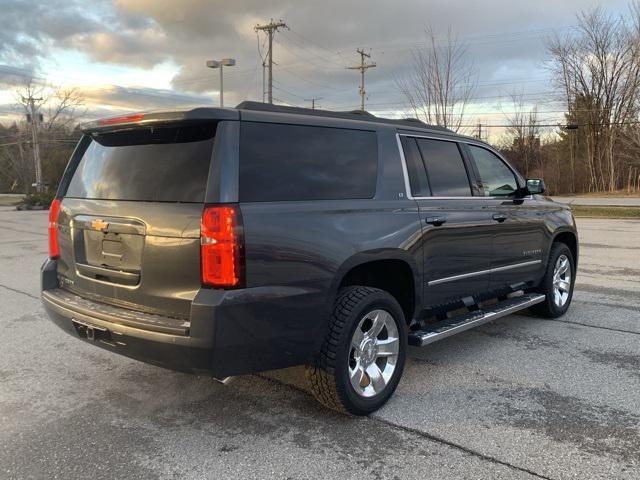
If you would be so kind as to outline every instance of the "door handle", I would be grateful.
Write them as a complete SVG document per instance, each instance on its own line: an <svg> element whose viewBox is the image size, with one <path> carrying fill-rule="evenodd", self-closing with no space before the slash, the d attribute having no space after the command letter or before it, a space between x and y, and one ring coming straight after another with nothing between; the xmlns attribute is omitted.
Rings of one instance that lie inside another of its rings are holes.
<svg viewBox="0 0 640 480"><path fill-rule="evenodd" d="M435 226L439 226L447 222L446 217L442 216L435 216L433 217L428 217L425 219L425 223L430 224Z"/></svg>
<svg viewBox="0 0 640 480"><path fill-rule="evenodd" d="M497 221L501 223L505 221L507 219L507 215L498 213L492 215L493 220Z"/></svg>

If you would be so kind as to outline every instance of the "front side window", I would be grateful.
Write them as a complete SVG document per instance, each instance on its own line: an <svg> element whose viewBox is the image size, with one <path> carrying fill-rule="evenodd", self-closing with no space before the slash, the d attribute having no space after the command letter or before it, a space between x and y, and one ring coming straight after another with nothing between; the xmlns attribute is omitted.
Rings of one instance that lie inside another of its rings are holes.
<svg viewBox="0 0 640 480"><path fill-rule="evenodd" d="M241 129L239 180L240 202L289 201L372 198L375 194L378 168L377 135L371 131L253 122L243 122Z"/></svg>
<svg viewBox="0 0 640 480"><path fill-rule="evenodd" d="M469 145L470 150L480 177L481 187L481 191L484 196L499 197L507 197L515 195L518 189L518 185L514 174L500 158L485 148Z"/></svg>
<svg viewBox="0 0 640 480"><path fill-rule="evenodd" d="M443 196L456 197L471 196L471 190L467 172L457 143L448 141L418 138L417 141L426 169L429 183L431 190L433 196Z"/></svg>

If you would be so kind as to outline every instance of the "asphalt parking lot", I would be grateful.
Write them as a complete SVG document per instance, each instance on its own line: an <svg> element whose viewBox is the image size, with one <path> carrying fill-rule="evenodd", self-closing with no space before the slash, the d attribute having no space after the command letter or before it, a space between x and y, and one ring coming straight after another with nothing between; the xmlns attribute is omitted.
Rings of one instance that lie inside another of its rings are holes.
<svg viewBox="0 0 640 480"><path fill-rule="evenodd" d="M67 336L47 320L39 301L38 270L47 253L46 212L19 212L4 207L0 217L0 478L218 478L476 478L619 478L640 479L640 221L580 219L581 261L573 304L567 316L554 321L516 314L421 349L411 348L403 380L389 404L370 418L348 418L323 409L303 390L300 369L237 378L226 387L209 379L171 372L116 356Z"/></svg>

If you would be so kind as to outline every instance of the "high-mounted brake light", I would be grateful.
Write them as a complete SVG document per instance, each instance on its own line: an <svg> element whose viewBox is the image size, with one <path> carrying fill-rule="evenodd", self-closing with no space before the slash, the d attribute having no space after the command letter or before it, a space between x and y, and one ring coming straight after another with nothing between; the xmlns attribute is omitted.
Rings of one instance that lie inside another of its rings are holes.
<svg viewBox="0 0 640 480"><path fill-rule="evenodd" d="M133 114L122 116L100 119L97 121L98 125L103 126L113 125L117 124L126 123L139 122L144 118L144 114L140 113Z"/></svg>
<svg viewBox="0 0 640 480"><path fill-rule="evenodd" d="M49 209L48 228L49 258L54 259L59 258L59 250L58 239L57 222L60 209L60 203L61 203L59 199L54 199L50 205Z"/></svg>
<svg viewBox="0 0 640 480"><path fill-rule="evenodd" d="M232 288L242 286L242 266L241 261L242 237L242 229L240 211L236 206L206 206L201 217L201 281L203 285L221 288Z"/></svg>

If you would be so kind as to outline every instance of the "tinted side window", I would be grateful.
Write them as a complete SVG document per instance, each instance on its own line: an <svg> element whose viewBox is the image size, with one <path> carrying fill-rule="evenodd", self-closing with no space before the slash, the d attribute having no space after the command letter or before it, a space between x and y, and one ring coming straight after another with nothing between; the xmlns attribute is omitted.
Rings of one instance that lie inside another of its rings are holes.
<svg viewBox="0 0 640 480"><path fill-rule="evenodd" d="M429 183L433 196L471 196L471 189L467 173L458 145L454 142L429 139L417 139L417 140L427 172Z"/></svg>
<svg viewBox="0 0 640 480"><path fill-rule="evenodd" d="M411 191L412 195L416 197L421 197L430 196L430 191L424 165L415 138L406 137L402 136L401 139L402 146L407 168Z"/></svg>
<svg viewBox="0 0 640 480"><path fill-rule="evenodd" d="M376 133L367 131L251 122L242 122L241 134L239 178L240 202L311 200L360 198L372 198L375 193L378 166Z"/></svg>
<svg viewBox="0 0 640 480"><path fill-rule="evenodd" d="M513 173L501 159L488 150L474 145L468 145L480 177L481 186L481 190L485 196L510 196L514 194L518 188L517 182Z"/></svg>

